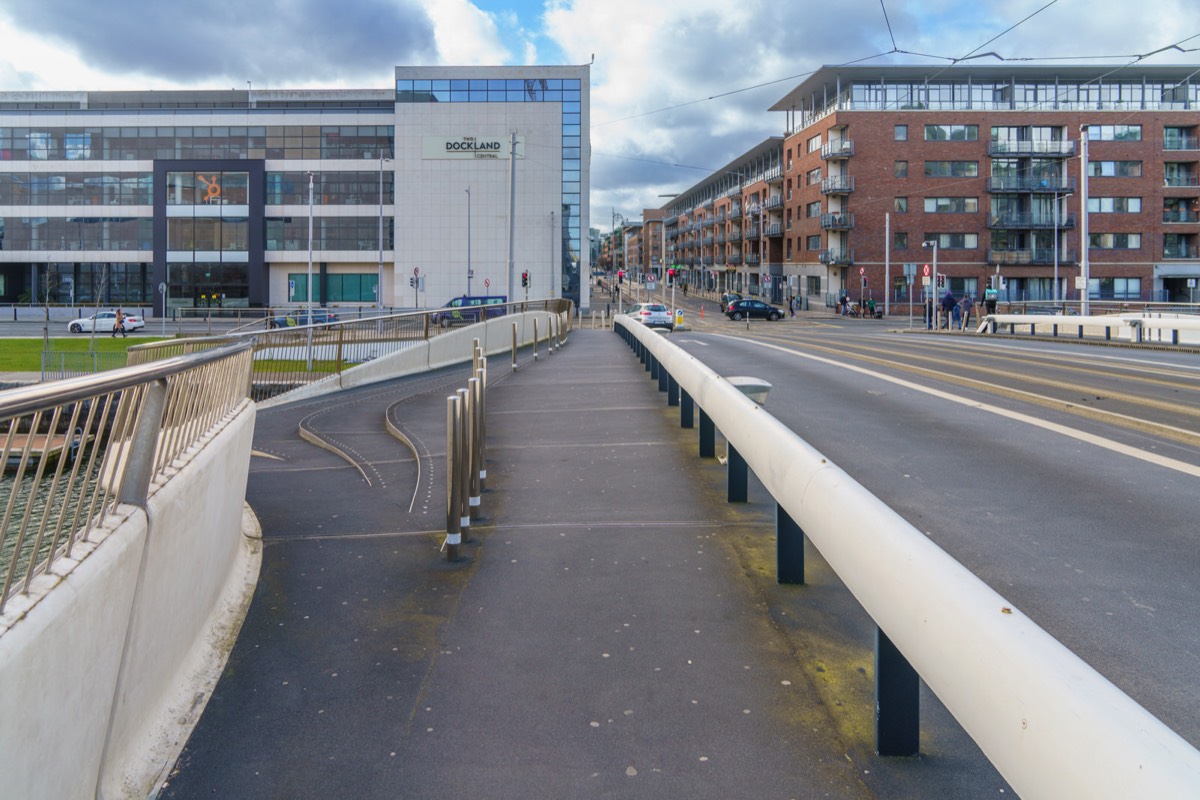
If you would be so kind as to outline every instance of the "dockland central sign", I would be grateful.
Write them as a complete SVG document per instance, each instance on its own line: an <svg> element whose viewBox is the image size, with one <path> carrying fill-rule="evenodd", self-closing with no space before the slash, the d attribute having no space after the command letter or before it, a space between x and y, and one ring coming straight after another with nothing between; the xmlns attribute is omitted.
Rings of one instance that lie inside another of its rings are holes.
<svg viewBox="0 0 1200 800"><path fill-rule="evenodd" d="M511 148L509 135L492 137L476 136L425 136L422 141L422 159L507 159ZM524 138L517 135L515 152L517 158L524 159Z"/></svg>

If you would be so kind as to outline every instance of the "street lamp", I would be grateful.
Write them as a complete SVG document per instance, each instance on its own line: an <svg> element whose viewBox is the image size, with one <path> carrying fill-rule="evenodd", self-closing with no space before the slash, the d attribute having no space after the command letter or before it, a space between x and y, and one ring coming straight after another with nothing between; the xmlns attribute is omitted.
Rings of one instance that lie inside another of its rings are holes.
<svg viewBox="0 0 1200 800"><path fill-rule="evenodd" d="M308 199L308 238L307 278L306 282L307 296L306 322L307 326L307 370L312 371L312 288L313 250L313 211L314 173L309 172Z"/></svg>
<svg viewBox="0 0 1200 800"><path fill-rule="evenodd" d="M936 240L923 241L922 248L932 248L933 252L932 265L932 282L929 294L930 295L929 312L927 316L927 330L932 329L934 320L936 316L937 302L937 268L938 246L939 242Z"/></svg>
<svg viewBox="0 0 1200 800"><path fill-rule="evenodd" d="M376 299L377 311L382 312L383 306L383 176L383 166L386 161L391 163L392 158L387 158L381 149L379 156L378 187L379 198L378 207L378 267L376 292Z"/></svg>
<svg viewBox="0 0 1200 800"><path fill-rule="evenodd" d="M467 295L471 297L471 280L473 276L471 261L471 190L469 186L464 190L467 196Z"/></svg>

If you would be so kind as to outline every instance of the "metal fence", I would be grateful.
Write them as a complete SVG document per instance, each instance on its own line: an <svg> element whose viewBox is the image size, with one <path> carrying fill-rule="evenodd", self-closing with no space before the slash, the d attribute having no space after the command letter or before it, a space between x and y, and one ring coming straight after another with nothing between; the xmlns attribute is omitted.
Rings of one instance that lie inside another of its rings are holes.
<svg viewBox="0 0 1200 800"><path fill-rule="evenodd" d="M472 324L499 316L530 311L547 311L560 317L564 333L573 323L573 305L570 300L552 299L540 301L458 309L459 318L450 317L447 308L309 325L263 329L264 321L231 330L219 337L183 338L139 345L129 348L130 363L145 363L166 357L246 340L252 341L254 350L251 397L258 402L343 372L347 369L424 342L453 327Z"/></svg>
<svg viewBox="0 0 1200 800"><path fill-rule="evenodd" d="M0 528L0 613L14 594L28 591L34 578L51 570L57 559L80 557L79 543L93 541L119 503L144 505L154 481L164 480L185 451L247 402L254 353L250 342L239 342L188 355L175 355L151 363L0 392L0 437L4 467L0 488L3 518Z"/></svg>

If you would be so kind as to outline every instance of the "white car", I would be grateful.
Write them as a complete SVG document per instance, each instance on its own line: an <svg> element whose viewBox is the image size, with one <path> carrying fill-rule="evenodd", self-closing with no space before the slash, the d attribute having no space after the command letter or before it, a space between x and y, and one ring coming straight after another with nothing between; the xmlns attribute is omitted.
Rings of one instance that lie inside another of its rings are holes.
<svg viewBox="0 0 1200 800"><path fill-rule="evenodd" d="M93 331L111 334L114 328L116 315L114 311L103 311L92 316L73 320L67 325L70 333L80 333ZM140 315L126 314L124 318L123 327L126 332L139 330L145 327L144 319Z"/></svg>
<svg viewBox="0 0 1200 800"><path fill-rule="evenodd" d="M658 303L641 303L630 308L628 315L649 327L662 327L674 331L674 318L665 305Z"/></svg>

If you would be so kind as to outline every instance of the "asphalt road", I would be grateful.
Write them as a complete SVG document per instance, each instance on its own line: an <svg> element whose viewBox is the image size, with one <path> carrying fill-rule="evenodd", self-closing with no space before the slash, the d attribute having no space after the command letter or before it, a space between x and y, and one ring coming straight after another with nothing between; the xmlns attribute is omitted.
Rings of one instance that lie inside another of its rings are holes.
<svg viewBox="0 0 1200 800"><path fill-rule="evenodd" d="M839 319L822 313L776 323L735 323L711 317L670 338L721 374L755 375L773 383L767 408L1062 642L1190 742L1200 747L1200 634L1195 623L1200 594L1197 521L1200 517L1200 355L963 335L912 334L903 323Z"/></svg>

